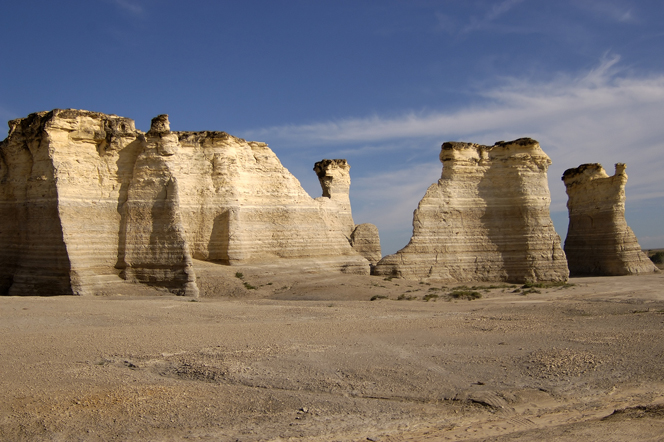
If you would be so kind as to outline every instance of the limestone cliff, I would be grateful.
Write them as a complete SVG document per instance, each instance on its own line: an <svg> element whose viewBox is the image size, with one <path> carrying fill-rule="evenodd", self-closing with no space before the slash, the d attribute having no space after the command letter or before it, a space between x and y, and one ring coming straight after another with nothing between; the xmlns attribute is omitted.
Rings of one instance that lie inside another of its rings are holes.
<svg viewBox="0 0 664 442"><path fill-rule="evenodd" d="M82 294L89 290L100 290L107 282L117 280L118 235L121 217L118 209L126 194L135 157L140 148L133 120L111 115L70 110L34 113L26 118L9 121L9 135L0 146L3 170L0 174L1 231L0 244L1 276L0 293L13 295Z"/></svg>
<svg viewBox="0 0 664 442"><path fill-rule="evenodd" d="M570 271L572 275L622 275L654 272L658 270L648 257L641 250L636 237L627 224L625 218L625 185L627 181L626 166L621 163L615 164L615 175L609 176L600 164L593 163L566 170L562 176L568 196L569 226L564 248L568 261Z"/></svg>
<svg viewBox="0 0 664 442"><path fill-rule="evenodd" d="M549 214L550 197L546 173L551 161L535 140L524 138L509 142L499 142L492 146L455 142L444 143L439 157L443 165L441 180L430 186L414 213L412 237L408 245L393 255L386 256L376 265L375 274L416 278L431 278L454 281L499 281L520 282L543 281L565 281L568 276L566 260Z"/></svg>
<svg viewBox="0 0 664 442"><path fill-rule="evenodd" d="M9 135L0 145L0 293L13 295L82 294L103 292L120 278L162 286L176 293L197 296L193 259L203 259L228 264L261 263L295 260L319 261L329 270L368 274L370 264L349 244L350 203L329 204L312 199L264 143L248 142L222 132L172 132L166 115L155 118L148 133L137 130L132 119L86 111L56 109L9 122Z"/></svg>

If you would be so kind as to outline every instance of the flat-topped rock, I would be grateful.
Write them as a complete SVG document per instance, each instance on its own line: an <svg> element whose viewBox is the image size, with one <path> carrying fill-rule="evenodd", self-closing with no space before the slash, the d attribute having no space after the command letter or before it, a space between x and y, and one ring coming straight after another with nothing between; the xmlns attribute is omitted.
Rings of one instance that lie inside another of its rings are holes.
<svg viewBox="0 0 664 442"><path fill-rule="evenodd" d="M375 267L374 274L410 278L430 278L453 281L507 281L511 282L564 281L568 276L566 260L549 214L550 198L546 173L551 161L535 140L523 138L509 142L499 142L492 146L458 142L443 143L439 158L443 165L441 180L429 187L413 215L413 235L408 245L395 254L384 257Z"/></svg>
<svg viewBox="0 0 664 442"><path fill-rule="evenodd" d="M625 221L625 185L627 181L626 166L620 162L615 165L615 175L609 176L600 164L590 163L566 170L562 176L568 196L569 226L564 248L568 261L570 272L573 276L593 275L602 276L635 274L657 272L657 268L641 249L636 237Z"/></svg>
<svg viewBox="0 0 664 442"><path fill-rule="evenodd" d="M354 229L348 195L349 167L344 160L336 160L320 168L330 187L324 197L312 199L264 142L250 142L222 132L171 132L167 114L154 118L147 134L136 129L132 119L88 111L56 109L9 122L9 135L0 145L0 281L0 294L23 295L83 294L109 292L118 278L160 286L179 294L194 296L198 294L193 258L227 264L293 263L321 260L316 268L368 275L370 263L350 245L350 237Z"/></svg>

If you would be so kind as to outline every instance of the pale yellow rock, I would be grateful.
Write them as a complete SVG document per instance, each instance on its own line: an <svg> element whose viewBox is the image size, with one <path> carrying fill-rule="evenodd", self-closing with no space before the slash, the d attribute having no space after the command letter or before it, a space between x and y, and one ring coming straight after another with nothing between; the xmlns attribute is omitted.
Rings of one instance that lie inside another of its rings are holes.
<svg viewBox="0 0 664 442"><path fill-rule="evenodd" d="M564 248L568 261L570 272L573 276L590 275L605 276L650 273L659 271L652 262L641 249L636 237L627 224L625 218L625 185L627 181L626 166L621 163L615 164L615 175L609 176L600 164L592 163L564 171L563 178L568 196L569 226Z"/></svg>
<svg viewBox="0 0 664 442"><path fill-rule="evenodd" d="M354 250L364 257L374 266L379 262L382 257L380 241L378 228L374 224L368 223L364 223L362 224L356 225L351 235L351 244Z"/></svg>
<svg viewBox="0 0 664 442"><path fill-rule="evenodd" d="M2 278L0 293L14 295L79 294L102 290L107 283L117 281L118 237L120 222L119 206L126 196L135 158L142 145L136 141L137 132L131 119L77 110L53 110L9 122L9 135L0 148L5 167L0 180L0 194L2 232L0 257Z"/></svg>
<svg viewBox="0 0 664 442"><path fill-rule="evenodd" d="M370 263L352 248L348 240L353 228L347 189L345 198L333 189L331 196L318 201L310 197L265 143L249 142L221 132L172 132L166 114L155 118L147 135L136 129L132 119L72 109L38 113L10 122L9 136L0 146L0 294L40 295L105 293L120 278L162 286L179 294L196 296L198 292L192 258L231 264L293 262L297 267L308 261L313 263L306 268L368 274Z"/></svg>
<svg viewBox="0 0 664 442"><path fill-rule="evenodd" d="M322 189L323 195L315 200L321 205L324 212L331 212L326 217L328 224L334 224L335 228L343 232L349 240L354 229L355 225L352 216L349 192L350 188L350 166L345 159L324 159L314 164L314 170L318 177Z"/></svg>
<svg viewBox="0 0 664 442"><path fill-rule="evenodd" d="M549 214L550 198L546 173L551 161L535 140L523 138L509 142L499 142L492 146L453 142L444 143L439 157L443 165L441 180L430 186L414 213L412 237L408 245L395 254L384 257L375 268L375 274L411 278L429 278L453 281L507 281L512 282L565 281L568 276L566 260Z"/></svg>

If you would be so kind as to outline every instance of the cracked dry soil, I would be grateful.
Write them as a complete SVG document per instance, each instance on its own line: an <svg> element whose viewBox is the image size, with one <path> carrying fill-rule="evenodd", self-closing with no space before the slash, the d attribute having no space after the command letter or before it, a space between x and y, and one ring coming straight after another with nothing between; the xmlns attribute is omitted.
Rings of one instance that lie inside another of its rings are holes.
<svg viewBox="0 0 664 442"><path fill-rule="evenodd" d="M206 297L194 301L128 285L114 294L91 297L3 297L0 305L0 441L168 441L191 440L230 441L311 440L335 441L542 440L662 440L664 436L664 275L572 279L570 288L549 287L524 295L507 286L479 290L483 297L471 301L445 298L452 285L373 277L305 275L242 267L243 280L234 277L236 270L197 263ZM424 302L426 294L441 294ZM244 289L245 281L257 289Z"/></svg>

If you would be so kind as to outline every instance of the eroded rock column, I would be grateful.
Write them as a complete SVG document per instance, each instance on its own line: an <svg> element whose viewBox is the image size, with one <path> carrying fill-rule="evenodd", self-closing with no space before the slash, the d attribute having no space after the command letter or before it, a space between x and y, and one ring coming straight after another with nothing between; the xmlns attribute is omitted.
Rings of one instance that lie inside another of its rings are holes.
<svg viewBox="0 0 664 442"><path fill-rule="evenodd" d="M315 163L314 170L318 177L322 190L322 197L315 199L325 205L323 207L329 211L328 222L336 224L341 232L349 239L355 225L352 216L350 199L349 195L350 183L350 166L345 159L325 159Z"/></svg>
<svg viewBox="0 0 664 442"><path fill-rule="evenodd" d="M576 168L566 170L562 176L568 196L569 227L564 247L571 275L595 275L600 276L638 274L659 271L656 267L641 249L636 237L627 224L625 218L625 185L627 181L626 166L620 162L615 165L615 174L610 177L599 163L582 164Z"/></svg>
<svg viewBox="0 0 664 442"><path fill-rule="evenodd" d="M179 150L178 135L171 132L166 115L160 115L152 120L151 130L145 134L143 150L136 160L133 177L129 188L127 201L123 206L123 230L120 235L123 242L118 264L125 279L161 286L185 296L198 296L198 290L190 251L181 217L179 184L171 169L179 161L175 157Z"/></svg>
<svg viewBox="0 0 664 442"><path fill-rule="evenodd" d="M565 281L568 276L566 260L549 214L550 197L546 174L551 161L535 140L524 138L509 142L499 142L492 146L455 142L444 143L439 156L443 166L441 179L430 187L414 212L412 237L408 245L395 254L384 257L376 267L375 274L415 278L431 278L455 281L500 281L519 282L542 281Z"/></svg>

